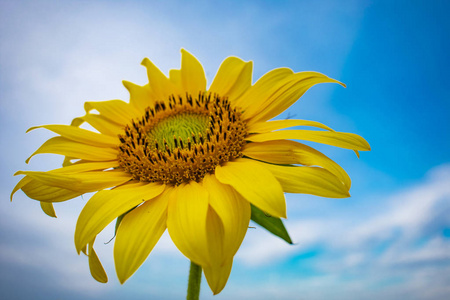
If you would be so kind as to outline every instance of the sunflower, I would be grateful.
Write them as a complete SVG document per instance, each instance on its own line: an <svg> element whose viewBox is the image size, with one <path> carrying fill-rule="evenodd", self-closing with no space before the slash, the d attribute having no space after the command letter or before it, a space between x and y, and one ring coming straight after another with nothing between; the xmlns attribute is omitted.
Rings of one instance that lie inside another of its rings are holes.
<svg viewBox="0 0 450 300"><path fill-rule="evenodd" d="M296 140L321 143L357 151L370 149L368 143L358 135L335 131L319 122L290 119L269 121L288 108L312 86L319 83L342 83L316 72L295 72L285 67L268 72L252 85L252 63L231 56L224 60L209 88L202 65L193 55L182 49L181 69L170 70L168 79L147 57L141 64L146 66L149 83L142 87L127 81L122 82L131 95L129 103L119 100L85 103L86 114L73 120L72 125L44 125L28 129L44 128L58 135L49 139L28 158L41 153L51 153L65 156L63 167L45 172L31 171L18 171L15 175L25 175L15 187L11 196L20 189L29 197L39 201L44 212L55 217L53 203L75 198L85 193L96 192L85 205L78 218L75 233L75 249L88 255L91 273L97 281L106 282L107 276L94 250L95 237L116 218L116 233L114 245L114 259L118 279L122 284L141 266L167 228L170 236L177 248L194 264L201 267L213 293L217 295L224 287L231 271L233 259L246 233L251 218L270 230L264 219L278 220L286 217L285 193L302 193L335 198L349 197L350 178L340 166L320 152ZM88 123L96 132L81 128L82 123ZM305 129L280 130L300 126Z"/></svg>

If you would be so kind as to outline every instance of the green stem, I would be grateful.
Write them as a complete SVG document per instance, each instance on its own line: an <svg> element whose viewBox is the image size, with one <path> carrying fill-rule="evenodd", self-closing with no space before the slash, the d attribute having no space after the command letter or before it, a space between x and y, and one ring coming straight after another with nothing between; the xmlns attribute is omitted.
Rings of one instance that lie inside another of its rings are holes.
<svg viewBox="0 0 450 300"><path fill-rule="evenodd" d="M200 266L195 264L191 261L190 267L189 278L187 293L187 295L186 299L189 300L199 300L200 291L200 287L202 274L202 270Z"/></svg>

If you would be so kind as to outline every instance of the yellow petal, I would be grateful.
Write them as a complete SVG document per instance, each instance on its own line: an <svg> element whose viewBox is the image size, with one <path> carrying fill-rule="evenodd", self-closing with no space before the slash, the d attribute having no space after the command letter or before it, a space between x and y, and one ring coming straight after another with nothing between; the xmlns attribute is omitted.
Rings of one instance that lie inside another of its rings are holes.
<svg viewBox="0 0 450 300"><path fill-rule="evenodd" d="M224 261L227 256L224 250L224 243L225 233L223 223L218 215L211 206L208 206L207 219L206 223L207 237L207 241L209 256L209 262L208 266L221 265Z"/></svg>
<svg viewBox="0 0 450 300"><path fill-rule="evenodd" d="M299 164L309 166L319 166L325 168L336 176L350 189L351 182L350 178L343 168L322 153L310 147L300 143L288 140L274 140L276 141L271 141L255 143L248 143L242 151L244 155L252 158L258 160L275 164Z"/></svg>
<svg viewBox="0 0 450 300"><path fill-rule="evenodd" d="M181 52L182 56L181 61L181 81L184 91L195 97L200 93L206 92L206 79L205 74L203 68L201 64L193 55L186 51L187 50L182 49Z"/></svg>
<svg viewBox="0 0 450 300"><path fill-rule="evenodd" d="M247 129L249 133L263 133L295 126L310 126L319 128L331 131L335 131L329 127L325 125L315 121L301 120L287 120L280 120L264 122L255 123L250 125Z"/></svg>
<svg viewBox="0 0 450 300"><path fill-rule="evenodd" d="M165 101L172 95L179 95L180 91L177 88L148 58L146 58L140 63L147 68L147 72L149 81L149 85L152 91L156 98L155 101Z"/></svg>
<svg viewBox="0 0 450 300"><path fill-rule="evenodd" d="M314 167L305 167L283 166L268 164L263 164L276 178L280 183L284 191L290 193L297 193L310 194L324 197L335 198L342 198L349 197L348 189L338 178L328 171L322 168Z"/></svg>
<svg viewBox="0 0 450 300"><path fill-rule="evenodd" d="M65 156L62 164L63 167L67 167L72 165L73 164L72 160L76 160L73 158ZM79 160L77 161L81 161L83 160Z"/></svg>
<svg viewBox="0 0 450 300"><path fill-rule="evenodd" d="M273 140L292 139L299 140L303 140L326 144L347 149L360 150L365 151L370 150L370 146L365 139L358 135L351 133L340 132L322 131L300 130L282 130L271 132L251 135L246 138L246 140L256 142L261 142Z"/></svg>
<svg viewBox="0 0 450 300"><path fill-rule="evenodd" d="M158 183L150 183L146 184L140 183L135 184L129 184L126 188L110 190L104 190L96 193L86 204L79 216L76 227L75 236L75 244L78 252L113 220L119 216L145 201L152 199L163 192L165 186Z"/></svg>
<svg viewBox="0 0 450 300"><path fill-rule="evenodd" d="M203 267L207 281L214 294L218 294L224 287L230 274L232 261L234 255L238 249L247 231L251 213L250 208L250 204L229 185L220 183L214 176L209 174L204 177L202 184L209 193L209 201L210 205L207 214L207 235L209 251L210 263Z"/></svg>
<svg viewBox="0 0 450 300"><path fill-rule="evenodd" d="M182 89L181 74L181 70L175 69L171 69L169 72L169 78L171 82L181 90Z"/></svg>
<svg viewBox="0 0 450 300"><path fill-rule="evenodd" d="M114 247L114 257L116 270L119 281L123 284L141 265L150 253L162 235L166 228L168 197L168 189L164 193L153 199L145 202L140 206L125 215L121 222L117 231L116 239Z"/></svg>
<svg viewBox="0 0 450 300"><path fill-rule="evenodd" d="M181 252L193 262L203 267L209 265L209 258L206 226L208 206L208 193L202 186L195 182L191 182L188 184L183 184L176 187L171 195L169 203L167 225L170 236L174 243Z"/></svg>
<svg viewBox="0 0 450 300"><path fill-rule="evenodd" d="M228 162L222 166L217 166L215 170L216 177L220 182L230 185L248 201L267 213L276 217L281 217L286 218L286 205L282 188L280 184L272 174L262 165L249 159L243 158Z"/></svg>
<svg viewBox="0 0 450 300"><path fill-rule="evenodd" d="M96 191L106 188L120 185L130 180L131 179L129 174L120 171L116 171L94 171L90 172L66 174L66 173L47 172L27 171L19 171L14 175L26 175L36 180L45 185L74 191L84 193ZM22 187L23 190L25 187Z"/></svg>
<svg viewBox="0 0 450 300"><path fill-rule="evenodd" d="M117 159L118 151L115 149L88 145L75 142L63 137L58 136L52 138L48 140L29 157L26 161L27 164L33 156L37 154L48 153L64 155L69 157L93 161L109 161Z"/></svg>
<svg viewBox="0 0 450 300"><path fill-rule="evenodd" d="M36 200L42 201L41 206L45 204L42 202L60 202L68 200L74 198L84 193L80 192L77 192L70 190L54 187L43 184L39 181L26 176L18 183L11 194L11 201L14 194L16 192L20 189L29 197ZM44 212L50 215L50 210L46 210L43 208Z"/></svg>
<svg viewBox="0 0 450 300"><path fill-rule="evenodd" d="M93 278L99 282L102 283L107 283L108 279L105 271L96 253L93 248L94 240L93 241L89 243L89 248L88 246L89 251L88 255L89 259L89 264L90 272Z"/></svg>
<svg viewBox="0 0 450 300"><path fill-rule="evenodd" d="M273 141L259 142L255 142L247 143L242 151L245 156L258 160L276 164L307 164L300 161L299 157L296 155L295 151L297 148L301 148L301 144L293 141L285 140L275 140Z"/></svg>
<svg viewBox="0 0 450 300"><path fill-rule="evenodd" d="M68 139L73 141L95 146L100 147L116 147L120 142L118 138L93 132L91 131L73 126L63 125L43 125L32 127L26 131L28 132L38 128L44 128L54 132Z"/></svg>
<svg viewBox="0 0 450 300"><path fill-rule="evenodd" d="M250 219L251 213L250 203L247 201L229 185L220 183L214 175L207 174L203 180L203 186L207 189L210 196L209 199L209 203L220 218L224 228L224 235L223 248L224 258L227 259L234 256L240 246L247 231Z"/></svg>
<svg viewBox="0 0 450 300"><path fill-rule="evenodd" d="M57 173L77 173L84 172L101 170L117 168L119 164L117 160L112 160L114 161L91 162L82 161L78 161L75 163L69 165L62 168L55 169L48 172Z"/></svg>
<svg viewBox="0 0 450 300"><path fill-rule="evenodd" d="M209 89L209 92L218 94L223 97L227 97L233 101L240 96L251 87L252 81L252 74L253 62L245 62L239 58L235 57L228 57L222 63Z"/></svg>
<svg viewBox="0 0 450 300"><path fill-rule="evenodd" d="M86 102L84 107L87 114L94 109L106 118L113 122L117 123L124 126L130 123L133 118L137 118L142 116L137 109L125 102L120 100L111 100L107 101L91 102Z"/></svg>
<svg viewBox="0 0 450 300"><path fill-rule="evenodd" d="M10 201L14 200L13 199L14 194L24 186L33 180L32 179L32 178L26 176L20 180L16 185L10 195Z"/></svg>
<svg viewBox="0 0 450 300"><path fill-rule="evenodd" d="M213 206L209 206L207 217L207 234L210 259L210 264L204 267L205 276L212 291L216 294L220 292L224 287L231 271L231 265L233 256L232 253L225 253L225 229L222 220L212 207Z"/></svg>
<svg viewBox="0 0 450 300"><path fill-rule="evenodd" d="M294 103L310 88L316 84L329 82L330 83L341 83L338 81L330 78L320 73L314 72L300 72L289 77L289 80L278 89L274 91L266 98L260 99L260 103L249 108L244 114L246 118L252 118L251 123L258 121L265 121L273 118L281 113Z"/></svg>
<svg viewBox="0 0 450 300"><path fill-rule="evenodd" d="M240 108L245 111L249 110L252 107L258 107L264 99L269 98L271 94L275 93L278 89L289 81L293 71L287 68L279 68L270 71L264 75L235 102L235 106Z"/></svg>
<svg viewBox="0 0 450 300"><path fill-rule="evenodd" d="M221 265L217 266L211 266L213 267L208 266L203 268L204 273L208 283L215 296L216 295L221 292L225 286L230 274L232 268L232 264L233 260L229 259Z"/></svg>
<svg viewBox="0 0 450 300"><path fill-rule="evenodd" d="M57 218L55 217L57 217L52 203L44 202L40 202L41 209L42 209L44 213L51 217Z"/></svg>
<svg viewBox="0 0 450 300"><path fill-rule="evenodd" d="M33 199L41 201L41 206L45 213L52 215L51 211L48 207L52 205L51 202L60 202L75 198L83 194L85 192L79 192L75 191L46 185L39 181L28 176L24 178L29 178L32 180L21 188L24 193L29 197ZM46 205L46 209L44 209L43 205Z"/></svg>
<svg viewBox="0 0 450 300"><path fill-rule="evenodd" d="M148 84L143 86L138 85L128 81L123 80L122 83L126 87L130 94L130 104L134 106L137 110L143 114L146 108L154 104L154 95Z"/></svg>
<svg viewBox="0 0 450 300"><path fill-rule="evenodd" d="M123 132L124 126L114 122L108 119L101 115L88 113L84 116L73 119L71 126L79 126L85 122L92 126L94 128L101 133L117 138L118 134Z"/></svg>
<svg viewBox="0 0 450 300"><path fill-rule="evenodd" d="M47 184L44 184L41 180L27 176L22 179L18 183L11 194L11 199L12 201L13 194L21 188L27 196L33 199L46 202L60 202L74 198L84 193L83 191L75 191L68 189L61 188L47 185L51 182L44 180ZM71 174L84 172L112 168L118 165L117 161L110 162L100 162L92 163L78 162L69 166L49 171L46 173L55 174L59 174L63 177L69 176L69 184L72 188Z"/></svg>

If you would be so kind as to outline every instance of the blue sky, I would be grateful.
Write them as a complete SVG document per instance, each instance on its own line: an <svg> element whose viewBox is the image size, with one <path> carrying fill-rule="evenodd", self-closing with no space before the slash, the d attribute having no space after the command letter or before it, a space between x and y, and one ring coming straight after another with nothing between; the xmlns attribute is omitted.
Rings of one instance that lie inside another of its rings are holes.
<svg viewBox="0 0 450 300"><path fill-rule="evenodd" d="M72 118L83 114L83 103L90 100L129 99L121 83L123 79L142 84L146 82L145 69L138 64L147 56L164 71L179 67L181 47L191 52L203 63L208 79L212 79L221 61L231 54L254 62L254 81L273 68L288 67L296 71L319 71L346 83L347 88L329 84L315 87L281 116L320 121L337 130L358 133L370 142L372 149L357 159L352 152L325 146L316 146L343 166L353 179L350 199L329 199L303 195L287 195L288 217L286 225L295 243L291 247L259 228L250 229L236 257L230 279L224 291L215 297L203 283L202 299L440 299L450 293L450 96L449 88L450 50L448 11L450 6L446 1L180 1L0 1L0 126L1 130L0 235L0 296L7 299L179 299L184 297L189 263L165 235L140 270L122 287L116 279L112 259L112 244L98 243L98 252L111 280L104 286L91 278L85 257L77 255L73 243L73 233L77 217L89 195L56 206L58 219L48 218L41 212L38 203L19 192L11 204L8 196L18 179L11 176L18 169L47 170L60 166L60 158L51 154L36 157L26 166L25 159L52 134L42 130L24 134L29 127L42 124L69 124ZM97 240L107 242L114 232L111 225Z"/></svg>

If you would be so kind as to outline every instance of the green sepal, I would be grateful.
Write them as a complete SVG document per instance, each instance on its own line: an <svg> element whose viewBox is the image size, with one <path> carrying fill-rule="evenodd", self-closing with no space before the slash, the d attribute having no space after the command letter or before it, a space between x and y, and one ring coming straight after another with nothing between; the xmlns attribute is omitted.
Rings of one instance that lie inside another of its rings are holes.
<svg viewBox="0 0 450 300"><path fill-rule="evenodd" d="M288 243L293 245L293 243L281 219L276 217L271 216L265 213L254 205L251 205L251 220L253 221L273 234L279 237Z"/></svg>
<svg viewBox="0 0 450 300"><path fill-rule="evenodd" d="M137 207L135 207L131 209L121 215L117 217L115 226L114 237L116 236L117 232L118 229L121 222L126 215L130 212L136 208Z"/></svg>
<svg viewBox="0 0 450 300"><path fill-rule="evenodd" d="M135 208L133 208L128 211L117 217L115 226L114 235L109 241L104 244L109 244L116 236L119 226L121 222L125 216L127 214L133 210Z"/></svg>
<svg viewBox="0 0 450 300"><path fill-rule="evenodd" d="M118 217L117 217L115 226L114 237L116 236L117 232L118 229L121 222L124 217L128 212L127 212L123 214Z"/></svg>

